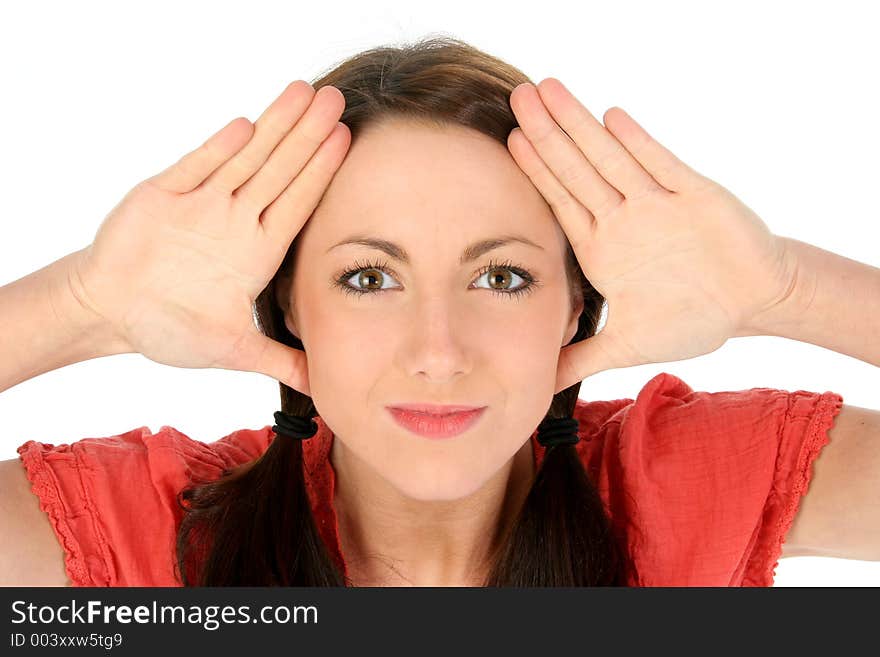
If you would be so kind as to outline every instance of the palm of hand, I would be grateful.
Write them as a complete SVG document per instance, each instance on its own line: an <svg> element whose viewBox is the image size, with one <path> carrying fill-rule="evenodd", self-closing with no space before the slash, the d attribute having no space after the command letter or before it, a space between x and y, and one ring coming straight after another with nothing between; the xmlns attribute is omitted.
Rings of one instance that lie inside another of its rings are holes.
<svg viewBox="0 0 880 657"><path fill-rule="evenodd" d="M592 227L592 235L576 251L586 277L608 301L609 310L601 349L607 361L602 369L691 358L717 350L750 318L778 302L780 285L775 282L788 280L789 274L782 243L769 231L763 221L726 190L710 182L703 190L680 193L658 190L622 204Z"/></svg>
<svg viewBox="0 0 880 657"><path fill-rule="evenodd" d="M77 273L80 280L78 298L120 331L132 349L156 362L186 368L222 367L235 370L246 356L239 349L253 332L252 301L266 285L269 272L257 277L247 261L257 251L265 261L280 260L282 252L270 252L269 240L261 239L260 230L229 210L230 202L206 187L183 197L145 182L131 191L103 222L94 243L85 251ZM230 216L229 224L223 224L212 218ZM103 272L100 276L91 275L93 271Z"/></svg>

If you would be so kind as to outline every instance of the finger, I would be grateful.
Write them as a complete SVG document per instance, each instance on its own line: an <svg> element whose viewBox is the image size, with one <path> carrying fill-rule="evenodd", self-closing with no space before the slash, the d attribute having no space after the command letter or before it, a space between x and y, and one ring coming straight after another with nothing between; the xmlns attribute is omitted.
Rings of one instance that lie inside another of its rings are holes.
<svg viewBox="0 0 880 657"><path fill-rule="evenodd" d="M705 182L705 177L694 170L658 142L626 112L621 107L613 107L608 109L604 116L605 125L632 155L656 181L668 190L677 192L696 187Z"/></svg>
<svg viewBox="0 0 880 657"><path fill-rule="evenodd" d="M239 371L251 371L266 375L305 394L310 395L307 359L304 351L292 348L262 334L255 328L238 343L233 359L221 365L225 369L233 369Z"/></svg>
<svg viewBox="0 0 880 657"><path fill-rule="evenodd" d="M253 137L244 148L234 157L230 159L206 180L206 184L224 194L230 194L259 170L271 152L305 112L311 103L315 93L310 84L300 79L289 84L281 94L270 105L257 120Z"/></svg>
<svg viewBox="0 0 880 657"><path fill-rule="evenodd" d="M156 175L148 179L149 182L166 191L180 193L187 193L197 187L214 171L247 144L254 132L253 125L245 117L238 117L208 139L198 148L185 155L177 162Z"/></svg>
<svg viewBox="0 0 880 657"><path fill-rule="evenodd" d="M338 120L345 109L345 100L341 91L331 86L324 86L319 89L309 109L296 125L278 146L257 173L234 193L235 197L252 206L258 215L281 194L296 177L328 136L337 126Z"/></svg>
<svg viewBox="0 0 880 657"><path fill-rule="evenodd" d="M547 110L533 85L526 83L515 88L510 97L510 104L526 137L557 179L587 208L596 216L619 205L623 198L594 168L579 147L562 130Z"/></svg>
<svg viewBox="0 0 880 657"><path fill-rule="evenodd" d="M597 373L608 370L628 366L625 364L616 362L607 346L608 336L604 330L586 339L564 347L560 351L557 367L557 376L554 394L559 392Z"/></svg>
<svg viewBox="0 0 880 657"><path fill-rule="evenodd" d="M523 170L550 206L563 229L575 254L582 253L585 245L591 236L594 218L590 211L571 195L567 189L560 183L525 136L520 128L514 128L508 137L507 146L518 166Z"/></svg>
<svg viewBox="0 0 880 657"><path fill-rule="evenodd" d="M328 185L347 153L351 140L351 134L347 126L338 122L335 128L321 145L306 166L262 214L261 223L269 239L286 250L319 203Z"/></svg>
<svg viewBox="0 0 880 657"><path fill-rule="evenodd" d="M541 99L554 119L568 134L590 161L601 176L626 198L641 196L648 192L660 190L660 186L618 140L589 111L560 81L554 78L546 78L536 86Z"/></svg>

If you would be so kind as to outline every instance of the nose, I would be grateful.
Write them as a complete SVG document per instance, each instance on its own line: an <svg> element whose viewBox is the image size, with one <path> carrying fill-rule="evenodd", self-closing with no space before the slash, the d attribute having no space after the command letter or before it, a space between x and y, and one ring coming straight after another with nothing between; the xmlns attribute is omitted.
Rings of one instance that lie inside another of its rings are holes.
<svg viewBox="0 0 880 657"><path fill-rule="evenodd" d="M447 301L435 298L422 304L416 313L412 331L410 333L405 356L408 372L414 376L421 376L436 382L450 381L465 374L470 371L472 354L470 346L473 342L470 331L462 316L454 313Z"/></svg>

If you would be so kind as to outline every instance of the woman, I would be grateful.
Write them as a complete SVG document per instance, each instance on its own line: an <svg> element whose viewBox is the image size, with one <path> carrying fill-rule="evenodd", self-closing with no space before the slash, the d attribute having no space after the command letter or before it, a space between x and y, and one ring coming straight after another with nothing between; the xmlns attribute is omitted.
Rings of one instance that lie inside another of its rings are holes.
<svg viewBox="0 0 880 657"><path fill-rule="evenodd" d="M581 379L606 369L689 358L714 351L730 337L770 333L814 342L878 364L880 357L865 328L834 338L826 317L840 273L858 293L844 312L854 315L880 280L877 270L771 233L763 222L730 193L677 160L619 108L607 111L605 128L554 78L534 87L520 71L457 40L436 38L405 48L379 48L354 56L312 84L292 83L255 124L237 119L179 162L137 186L108 217L90 247L59 261L45 273L58 315L69 320L72 338L61 356L42 341L27 352L43 359L4 376L4 389L43 371L95 356L135 351L166 365L258 371L281 382L281 413L271 428L238 431L212 444L199 443L166 426L155 437L142 429L56 447L29 441L19 448L22 463L4 462L3 476L22 501L3 517L8 536L42 521L45 556L30 564L32 573L64 558L64 577L77 585L444 585L535 586L638 585L769 585L784 541L790 554L809 547L880 558L866 527L827 532L829 510L858 503L878 468L862 477L845 477L847 465L877 455L864 443L842 439L847 432L880 431L877 412L843 406L839 394L765 389L713 394L695 392L672 375L655 376L634 399L587 403L577 399ZM37 542L18 541L1 556L6 583ZM805 498L814 459L828 442L822 474ZM18 282L0 297L4 311L28 283ZM609 300L608 322L596 333L604 300ZM440 418L461 405L471 411Z"/></svg>

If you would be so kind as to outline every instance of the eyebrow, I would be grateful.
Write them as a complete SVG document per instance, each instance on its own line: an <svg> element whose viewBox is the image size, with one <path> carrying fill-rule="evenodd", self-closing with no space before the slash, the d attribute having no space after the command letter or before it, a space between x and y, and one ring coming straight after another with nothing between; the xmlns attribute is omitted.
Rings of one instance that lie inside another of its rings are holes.
<svg viewBox="0 0 880 657"><path fill-rule="evenodd" d="M510 243L521 243L544 251L543 247L521 235L502 235L477 241L465 248L460 257L459 261L461 265L474 261L487 252ZM354 235L330 247L327 252L339 246L347 244L353 244L365 246L383 251L389 256L407 265L411 264L410 256L402 247L388 240L376 238L365 235Z"/></svg>

